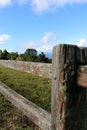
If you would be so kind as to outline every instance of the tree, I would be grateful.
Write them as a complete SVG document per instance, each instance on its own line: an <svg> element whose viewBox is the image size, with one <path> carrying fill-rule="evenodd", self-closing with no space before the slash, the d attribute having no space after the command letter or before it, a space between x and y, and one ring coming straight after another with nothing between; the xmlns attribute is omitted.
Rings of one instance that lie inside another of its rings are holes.
<svg viewBox="0 0 87 130"><path fill-rule="evenodd" d="M15 59L18 61L25 61L24 54L22 54L18 55L19 56Z"/></svg>
<svg viewBox="0 0 87 130"><path fill-rule="evenodd" d="M46 62L46 57L44 53L42 51L40 55L39 53L38 60L40 62L44 62L42 63Z"/></svg>
<svg viewBox="0 0 87 130"><path fill-rule="evenodd" d="M9 52L5 49L1 54L1 59L8 60L8 58Z"/></svg>
<svg viewBox="0 0 87 130"><path fill-rule="evenodd" d="M0 59L10 60L14 60L25 61L40 62L47 63L51 63L52 61L52 59L50 59L47 57L46 56L44 53L45 52L41 52L38 56L37 53L38 52L34 49L26 49L26 51L22 54L18 54L18 52L10 52L10 53L5 49L4 51L0 50Z"/></svg>
<svg viewBox="0 0 87 130"><path fill-rule="evenodd" d="M11 52L10 54L9 52L8 59L11 60L16 60L18 56L18 52Z"/></svg>
<svg viewBox="0 0 87 130"><path fill-rule="evenodd" d="M30 48L26 49L26 50L24 54L32 56L33 55L35 55L36 57L37 53L36 49L28 49Z"/></svg>
<svg viewBox="0 0 87 130"><path fill-rule="evenodd" d="M1 49L0 51L0 59L2 59L2 53L3 53Z"/></svg>
<svg viewBox="0 0 87 130"><path fill-rule="evenodd" d="M37 51L34 49L27 49L24 54L24 59L27 61L34 61L32 62L36 61L37 57Z"/></svg>

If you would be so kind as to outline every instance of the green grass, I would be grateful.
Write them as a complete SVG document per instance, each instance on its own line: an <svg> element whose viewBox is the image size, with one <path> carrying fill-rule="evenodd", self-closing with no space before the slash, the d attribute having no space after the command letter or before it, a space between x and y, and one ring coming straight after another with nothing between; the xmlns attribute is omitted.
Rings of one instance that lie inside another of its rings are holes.
<svg viewBox="0 0 87 130"><path fill-rule="evenodd" d="M32 129L38 130L38 128L31 123L27 118L28 117L26 117L19 111L8 101L4 98L4 96L0 94L0 130L34 130Z"/></svg>
<svg viewBox="0 0 87 130"><path fill-rule="evenodd" d="M11 88L15 90L17 92L33 102L44 109L50 112L51 96L51 80L44 78L39 77L34 75L19 71L7 68L0 66L0 81L4 82L7 85ZM12 130L30 130L34 130L34 125L32 129L28 126L31 124L32 126L32 123L21 113L9 102L0 94L0 126L1 130L9 129L8 127L8 126L12 124L8 124L12 122L13 122ZM15 123L14 118L18 118L18 122L17 120L15 125L14 121ZM37 130L36 126L35 129L36 130ZM6 127L4 127L5 125ZM2 129L3 128L5 129Z"/></svg>

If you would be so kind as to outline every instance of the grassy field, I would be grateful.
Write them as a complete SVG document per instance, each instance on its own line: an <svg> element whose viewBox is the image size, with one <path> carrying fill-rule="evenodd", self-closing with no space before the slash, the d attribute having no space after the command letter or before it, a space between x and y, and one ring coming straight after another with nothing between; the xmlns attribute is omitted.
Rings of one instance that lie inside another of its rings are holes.
<svg viewBox="0 0 87 130"><path fill-rule="evenodd" d="M36 104L41 107L50 112L51 94L51 80L43 78L36 76L23 72L22 72L15 70L3 67L0 66L0 81L4 82L7 85L11 88ZM33 125L24 115L20 112L8 101L0 94L0 130L38 130L38 128ZM32 127L29 127L30 126Z"/></svg>

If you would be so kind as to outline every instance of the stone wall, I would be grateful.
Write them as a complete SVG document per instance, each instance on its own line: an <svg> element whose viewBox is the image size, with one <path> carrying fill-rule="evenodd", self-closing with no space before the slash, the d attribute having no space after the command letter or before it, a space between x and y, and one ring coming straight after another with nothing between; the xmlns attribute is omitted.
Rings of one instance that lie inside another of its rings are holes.
<svg viewBox="0 0 87 130"><path fill-rule="evenodd" d="M52 74L52 64L42 63L35 62L31 62L17 61L4 60L0 60L0 65L3 66L18 70L24 71L30 73L40 76L47 78L50 78L51 80Z"/></svg>

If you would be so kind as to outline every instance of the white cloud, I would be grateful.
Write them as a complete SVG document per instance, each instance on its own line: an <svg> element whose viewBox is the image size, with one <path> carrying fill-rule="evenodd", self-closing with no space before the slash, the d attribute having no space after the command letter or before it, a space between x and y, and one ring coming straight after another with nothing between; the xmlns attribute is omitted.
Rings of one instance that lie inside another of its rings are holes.
<svg viewBox="0 0 87 130"><path fill-rule="evenodd" d="M11 36L7 34L4 34L0 35L0 44L4 44L6 41L10 40Z"/></svg>
<svg viewBox="0 0 87 130"><path fill-rule="evenodd" d="M35 49L40 52L42 51L43 52L51 51L53 46L53 42L54 44L57 39L55 35L51 32L49 32L45 33L45 34L40 40L27 42L28 43L23 44L23 47L24 49L31 48Z"/></svg>
<svg viewBox="0 0 87 130"><path fill-rule="evenodd" d="M10 5L11 5L12 1L13 0L0 0L0 7L4 7Z"/></svg>
<svg viewBox="0 0 87 130"><path fill-rule="evenodd" d="M48 10L50 6L50 1L48 0L32 0L33 10L36 12L41 12L45 10Z"/></svg>
<svg viewBox="0 0 87 130"><path fill-rule="evenodd" d="M14 3L21 5L23 5L31 2L29 1L31 0L14 0Z"/></svg>
<svg viewBox="0 0 87 130"><path fill-rule="evenodd" d="M29 2L31 1L29 0L0 0L0 7L2 7L9 6L10 4L10 6L14 4L23 5L28 3Z"/></svg>
<svg viewBox="0 0 87 130"><path fill-rule="evenodd" d="M79 46L86 47L87 47L87 40L83 39L80 39L80 40L77 45Z"/></svg>
<svg viewBox="0 0 87 130"><path fill-rule="evenodd" d="M32 0L32 2L33 8L35 12L42 12L46 10L54 10L52 9L57 8L68 4L79 3L83 3L87 2L87 0Z"/></svg>
<svg viewBox="0 0 87 130"><path fill-rule="evenodd" d="M25 43L21 46L25 49L30 48L34 49L37 48L38 45L37 42L31 41L26 43Z"/></svg>
<svg viewBox="0 0 87 130"><path fill-rule="evenodd" d="M47 32L42 38L40 41L41 43L46 44L47 44L51 43L56 40L56 36L53 36L55 35L51 32Z"/></svg>
<svg viewBox="0 0 87 130"><path fill-rule="evenodd" d="M48 10L52 10L56 8L61 7L68 4L79 3L86 3L87 1L87 0L0 0L0 6L3 6L1 7L13 4L17 4L21 5L25 4L29 4L33 10L33 11L41 13L42 12Z"/></svg>
<svg viewBox="0 0 87 130"><path fill-rule="evenodd" d="M65 44L76 45L79 47L87 47L87 40L83 38L78 41L80 42L74 43L67 43Z"/></svg>
<svg viewBox="0 0 87 130"><path fill-rule="evenodd" d="M40 52L47 52L52 51L52 45L44 45L42 46L37 48L37 51Z"/></svg>

